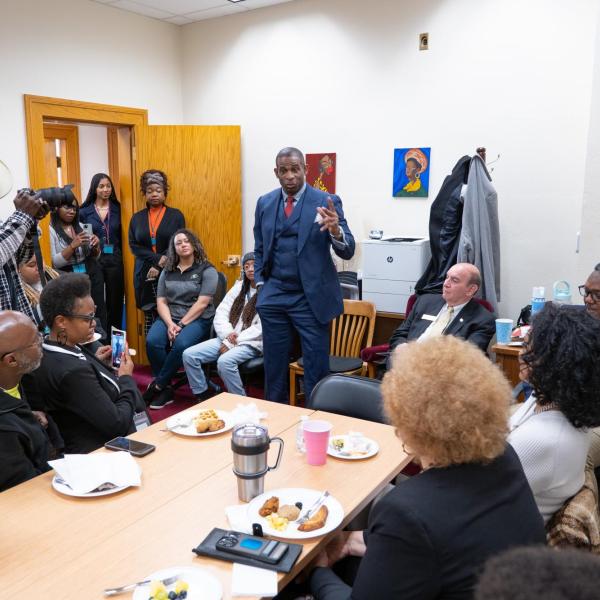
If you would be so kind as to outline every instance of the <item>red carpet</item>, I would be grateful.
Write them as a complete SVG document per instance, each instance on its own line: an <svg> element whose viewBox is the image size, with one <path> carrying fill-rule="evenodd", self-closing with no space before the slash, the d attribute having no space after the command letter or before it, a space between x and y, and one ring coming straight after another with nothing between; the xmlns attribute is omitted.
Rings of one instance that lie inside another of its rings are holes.
<svg viewBox="0 0 600 600"><path fill-rule="evenodd" d="M155 410L149 409L150 417L154 423L162 420L170 416L195 405L197 401L187 383L175 391L175 395L174 402L160 409ZM136 366L134 370L133 376L142 394L146 389L153 378L149 366ZM258 385L258 382L252 382L252 385L246 385L246 389L248 397L263 399L264 395L264 389ZM210 378L213 382L223 386L222 382L219 377L215 377Z"/></svg>

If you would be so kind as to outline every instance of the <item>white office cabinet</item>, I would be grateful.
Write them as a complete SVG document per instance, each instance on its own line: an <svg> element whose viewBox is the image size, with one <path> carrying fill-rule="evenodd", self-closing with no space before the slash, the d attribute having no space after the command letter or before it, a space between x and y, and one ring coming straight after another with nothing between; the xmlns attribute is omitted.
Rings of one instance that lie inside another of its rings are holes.
<svg viewBox="0 0 600 600"><path fill-rule="evenodd" d="M405 236L394 236L379 240L368 239L363 241L362 254L363 261L362 278L362 298L374 303L378 311L404 313L408 299L414 292L414 286L425 270L430 258L430 248L428 239Z"/></svg>

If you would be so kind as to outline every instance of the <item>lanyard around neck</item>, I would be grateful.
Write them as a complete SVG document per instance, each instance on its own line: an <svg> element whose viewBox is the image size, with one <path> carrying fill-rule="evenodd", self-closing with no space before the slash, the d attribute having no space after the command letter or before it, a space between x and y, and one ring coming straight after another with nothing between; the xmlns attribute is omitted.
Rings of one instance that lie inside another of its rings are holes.
<svg viewBox="0 0 600 600"><path fill-rule="evenodd" d="M101 215L96 205L94 203L94 207L103 228L105 232L105 242L108 243L110 242L110 202L108 206L108 211L105 219L103 220Z"/></svg>
<svg viewBox="0 0 600 600"><path fill-rule="evenodd" d="M157 235L157 231L159 227L164 215L166 211L166 207L163 205L161 210L158 213L156 218L152 221L152 214L149 208L148 211L148 220L151 239L151 243L153 251L156 252Z"/></svg>

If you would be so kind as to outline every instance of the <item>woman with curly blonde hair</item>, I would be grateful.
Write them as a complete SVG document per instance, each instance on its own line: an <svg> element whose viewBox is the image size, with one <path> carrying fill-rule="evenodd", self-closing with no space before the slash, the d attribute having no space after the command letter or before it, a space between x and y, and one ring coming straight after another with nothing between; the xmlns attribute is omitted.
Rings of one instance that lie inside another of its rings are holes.
<svg viewBox="0 0 600 600"><path fill-rule="evenodd" d="M489 557L512 547L546 542L543 523L517 456L506 440L510 388L502 374L476 346L452 336L444 336L400 346L396 351L392 370L387 373L382 384L385 411L406 451L419 459L424 469L422 473L398 485L374 506L365 532L342 532L317 559L311 578L312 593L318 600L371 599L376 588L378 598L427 599L463 599L472 598L478 572ZM329 567L346 556L362 557L352 587L343 582Z"/></svg>

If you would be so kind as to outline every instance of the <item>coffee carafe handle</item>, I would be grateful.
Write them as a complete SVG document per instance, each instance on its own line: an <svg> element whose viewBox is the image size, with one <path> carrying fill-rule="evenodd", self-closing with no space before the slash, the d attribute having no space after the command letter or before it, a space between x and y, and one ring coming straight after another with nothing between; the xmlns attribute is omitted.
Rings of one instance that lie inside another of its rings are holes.
<svg viewBox="0 0 600 600"><path fill-rule="evenodd" d="M277 437L272 437L274 438L270 438L270 442L276 442L279 444L279 448L277 457L276 462L274 466L269 466L267 470L269 471L271 470L275 470L278 468L281 461L282 454L283 450L284 442L281 438Z"/></svg>

